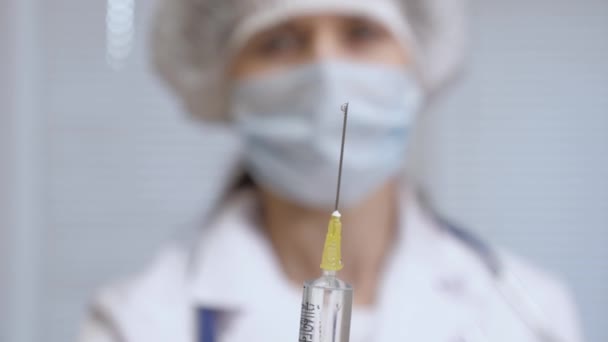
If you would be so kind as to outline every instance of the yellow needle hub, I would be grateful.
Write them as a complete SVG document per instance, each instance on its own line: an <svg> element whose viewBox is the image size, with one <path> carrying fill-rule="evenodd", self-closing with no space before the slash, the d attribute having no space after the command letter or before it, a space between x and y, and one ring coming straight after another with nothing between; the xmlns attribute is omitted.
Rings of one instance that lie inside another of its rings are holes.
<svg viewBox="0 0 608 342"><path fill-rule="evenodd" d="M343 267L341 256L341 233L342 229L341 222L341 216L338 211L334 211L330 219L328 226L328 230L324 246L321 265L320 268L326 271L340 271Z"/></svg>

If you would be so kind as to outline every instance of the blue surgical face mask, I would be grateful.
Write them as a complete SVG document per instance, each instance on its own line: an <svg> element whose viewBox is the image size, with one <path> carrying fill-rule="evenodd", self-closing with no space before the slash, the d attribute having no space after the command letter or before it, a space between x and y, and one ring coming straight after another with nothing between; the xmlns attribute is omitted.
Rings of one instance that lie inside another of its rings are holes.
<svg viewBox="0 0 608 342"><path fill-rule="evenodd" d="M403 170L407 143L412 121L421 103L421 90L413 75L402 67L391 67L378 65L341 62L321 62L302 66L270 75L251 78L235 83L232 88L231 114L237 128L245 139L244 146L244 157L246 169L258 184L281 196L310 207L331 209L335 196L342 129L343 115L340 109L343 103L349 102L349 109L342 179L341 206L351 207Z"/></svg>

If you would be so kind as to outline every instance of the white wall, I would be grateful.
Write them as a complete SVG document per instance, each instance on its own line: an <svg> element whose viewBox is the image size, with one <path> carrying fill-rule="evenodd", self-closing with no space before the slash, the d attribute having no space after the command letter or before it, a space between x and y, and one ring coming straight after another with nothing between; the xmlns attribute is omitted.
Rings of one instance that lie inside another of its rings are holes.
<svg viewBox="0 0 608 342"><path fill-rule="evenodd" d="M2 50L2 72L0 104L0 129L2 146L0 150L0 183L2 195L0 197L0 233L1 242L0 281L0 301L1 337L11 341L32 341L37 331L31 327L36 325L36 312L38 301L39 266L40 216L42 207L40 167L42 159L39 148L42 132L39 128L41 113L38 109L39 102L38 89L41 73L38 67L38 29L36 12L37 8L32 1L6 1L2 7L2 46L7 48Z"/></svg>
<svg viewBox="0 0 608 342"><path fill-rule="evenodd" d="M608 301L608 2L600 0L570 1L560 0L514 1L489 1L477 6L475 24L475 44L470 75L459 89L444 100L425 122L427 129L427 154L431 155L425 167L435 195L445 211L452 217L475 229L492 241L508 247L563 276L577 295L590 341L608 341L608 329L605 325Z"/></svg>
<svg viewBox="0 0 608 342"><path fill-rule="evenodd" d="M0 131L5 145L7 123L12 123L10 141L18 146L0 157L22 181L16 182L5 173L0 174L0 184L13 183L11 203L19 207L0 233L0 249L10 240L13 256L8 265L22 270L11 279L9 292L0 298L14 298L9 342L27 342L44 336L45 341L67 341L74 336L88 296L102 283L140 268L164 240L204 213L221 185L208 179L221 179L234 143L221 132L194 126L182 116L175 102L150 74L145 62L146 28L152 1L136 2L135 50L122 71L113 71L105 64L105 2L10 0L7 13L14 11L15 22L5 22L19 40L13 55L18 61L13 87L18 90L14 111L0 117ZM505 245L567 278L575 292L582 309L589 341L608 341L608 330L602 320L608 313L608 108L608 2L601 0L568 1L562 0L478 1L474 15L475 33L471 69L468 77L424 118L420 130L419 168L443 211L498 244Z"/></svg>
<svg viewBox="0 0 608 342"><path fill-rule="evenodd" d="M9 160L13 150L10 144L11 140L11 124L10 116L6 114L13 111L13 107L12 96L9 92L9 86L14 81L10 71L13 70L14 60L13 54L14 50L13 29L14 25L8 13L12 10L12 3L8 3L7 11L0 11L0 42L6 42L7 51L2 56L2 63L0 63L0 176L0 189L6 189L10 183L9 177L6 173L5 163ZM9 325L7 304L9 299L8 293L9 285L8 280L10 272L10 263L8 258L11 253L9 249L11 236L10 232L8 228L10 221L9 215L10 211L10 196L8 191L0 191L0 302L5 304L0 306L0 341L4 341L8 340L8 329Z"/></svg>
<svg viewBox="0 0 608 342"><path fill-rule="evenodd" d="M83 312L85 303L95 289L112 278L125 275L141 268L165 240L202 215L217 191L218 182L224 169L223 153L230 153L229 142L217 132L194 125L177 109L174 102L149 71L145 55L149 2L137 2L135 22L137 26L133 54L126 62L123 69L115 71L106 65L105 3L68 0L43 2L44 25L47 29L42 33L45 79L42 99L47 116L46 155L48 214L43 236L45 257L42 264L45 289L40 311L44 318L42 328L52 340L63 341L65 336L73 336Z"/></svg>

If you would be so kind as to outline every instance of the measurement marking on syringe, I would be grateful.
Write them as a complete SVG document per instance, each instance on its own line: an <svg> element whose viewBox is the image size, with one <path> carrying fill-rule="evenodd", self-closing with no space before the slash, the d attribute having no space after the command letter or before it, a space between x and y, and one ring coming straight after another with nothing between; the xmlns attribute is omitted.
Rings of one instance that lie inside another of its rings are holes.
<svg viewBox="0 0 608 342"><path fill-rule="evenodd" d="M314 334L315 328L315 324L318 318L318 311L320 310L320 306L306 302L302 304L299 342L312 342Z"/></svg>

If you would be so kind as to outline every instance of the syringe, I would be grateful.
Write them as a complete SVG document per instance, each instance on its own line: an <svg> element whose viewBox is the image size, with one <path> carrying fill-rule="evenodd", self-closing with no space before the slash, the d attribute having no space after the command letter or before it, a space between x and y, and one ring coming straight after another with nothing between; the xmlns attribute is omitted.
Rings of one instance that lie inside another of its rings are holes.
<svg viewBox="0 0 608 342"><path fill-rule="evenodd" d="M320 266L323 271L321 278L304 282L300 324L299 342L348 342L349 340L353 293L353 287L336 277L336 273L343 268L341 257L341 216L338 210L346 128L348 113L348 102L341 107L344 114L343 126L335 207L330 219L323 251L322 261Z"/></svg>

